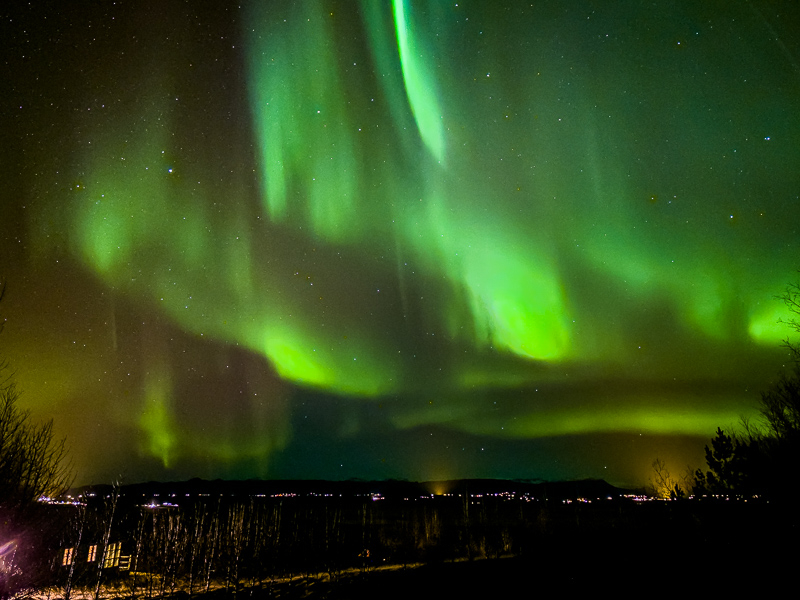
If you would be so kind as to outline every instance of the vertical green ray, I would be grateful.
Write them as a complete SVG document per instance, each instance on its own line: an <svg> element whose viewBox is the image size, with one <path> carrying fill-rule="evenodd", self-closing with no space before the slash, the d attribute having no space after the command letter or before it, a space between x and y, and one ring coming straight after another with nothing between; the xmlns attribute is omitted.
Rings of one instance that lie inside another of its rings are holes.
<svg viewBox="0 0 800 600"><path fill-rule="evenodd" d="M250 104L258 147L262 178L262 201L269 217L277 223L293 220L307 221L315 234L332 241L347 241L359 225L357 196L360 168L354 137L357 128L348 109L348 93L343 82L337 57L337 41L333 36L330 14L314 3L270 7L262 3L251 3L252 8L247 30ZM278 7L291 16L286 19L274 19Z"/></svg>
<svg viewBox="0 0 800 600"><path fill-rule="evenodd" d="M147 374L145 384L142 413L138 423L146 437L145 448L150 455L160 459L165 467L170 467L176 457L177 435L171 407L172 398L171 379L168 369L163 365L152 363L152 368Z"/></svg>
<svg viewBox="0 0 800 600"><path fill-rule="evenodd" d="M442 111L435 93L436 83L430 67L432 60L429 50L425 49L422 39L415 33L415 25L404 0L392 0L395 21L398 49L407 96L422 140L435 159L442 162L445 158L445 146L444 129L442 123Z"/></svg>

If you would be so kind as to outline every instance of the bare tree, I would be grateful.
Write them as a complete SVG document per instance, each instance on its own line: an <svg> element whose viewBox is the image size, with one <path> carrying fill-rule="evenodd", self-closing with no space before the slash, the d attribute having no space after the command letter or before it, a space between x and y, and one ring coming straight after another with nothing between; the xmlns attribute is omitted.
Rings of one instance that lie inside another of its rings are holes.
<svg viewBox="0 0 800 600"><path fill-rule="evenodd" d="M98 560L96 585L94 595L94 600L99 600L102 580L103 576L103 572L107 564L111 566L113 563L110 544L109 545L119 497L119 482L115 482L112 488L112 491L105 499L104 531L102 544L103 552L101 560Z"/></svg>
<svg viewBox="0 0 800 600"><path fill-rule="evenodd" d="M67 455L65 440L55 439L52 420L39 423L33 422L29 411L19 409L17 403L21 395L8 371L8 362L0 356L0 507L4 512L15 511L31 504L43 496L53 496L63 493L72 482L71 468L65 460ZM5 285L0 282L0 302L5 294ZM0 332L5 321L0 316Z"/></svg>
<svg viewBox="0 0 800 600"><path fill-rule="evenodd" d="M783 294L778 297L786 306L793 315L800 316L800 281L787 286ZM792 357L796 362L800 362L800 342L794 342L788 338L784 341L784 345L791 351ZM800 335L800 321L796 316L789 319L780 321Z"/></svg>
<svg viewBox="0 0 800 600"><path fill-rule="evenodd" d="M39 424L32 421L29 411L19 409L17 404L20 394L13 382L8 382L0 390L0 506L7 510L21 509L44 496L56 496L66 491L72 481L71 470L65 459L67 455L65 440L55 439L52 420Z"/></svg>
<svg viewBox="0 0 800 600"><path fill-rule="evenodd" d="M41 537L46 526L37 510L37 500L44 496L56 496L66 491L72 481L71 467L66 460L65 440L55 439L52 420L40 424L32 420L30 412L17 407L20 393L15 384L6 359L0 355L0 517L0 600L12 596L33 585L36 575L31 556L24 556L35 545L32 540ZM5 285L0 281L0 301L5 294ZM0 316L0 332L6 320ZM28 540L22 545L17 544L22 538Z"/></svg>
<svg viewBox="0 0 800 600"><path fill-rule="evenodd" d="M75 518L75 527L77 530L77 539L75 543L74 550L75 556L79 556L79 551L86 523L86 508L85 504L80 504ZM77 562L74 558L70 562L63 596L64 600L70 600L76 563Z"/></svg>
<svg viewBox="0 0 800 600"><path fill-rule="evenodd" d="M652 464L653 472L653 477L650 483L651 493L660 498L676 500L685 498L693 488L694 484L694 473L690 467L687 468L683 476L673 476L665 464L661 459L657 458Z"/></svg>

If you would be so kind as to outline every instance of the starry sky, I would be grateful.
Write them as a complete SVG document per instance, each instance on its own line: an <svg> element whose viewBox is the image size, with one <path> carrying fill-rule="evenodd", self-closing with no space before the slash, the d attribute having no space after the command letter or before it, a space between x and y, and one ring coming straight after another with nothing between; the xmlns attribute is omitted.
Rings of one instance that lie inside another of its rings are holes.
<svg viewBox="0 0 800 600"><path fill-rule="evenodd" d="M658 456L676 473L702 464L702 449L716 430L755 413L759 394L786 364L784 306L777 298L800 268L800 10L795 2L394 1L143 1L39 2L3 5L0 126L0 278L5 282L0 347L23 394L19 403L68 438L78 483L205 478L603 478L620 486L645 483Z"/></svg>

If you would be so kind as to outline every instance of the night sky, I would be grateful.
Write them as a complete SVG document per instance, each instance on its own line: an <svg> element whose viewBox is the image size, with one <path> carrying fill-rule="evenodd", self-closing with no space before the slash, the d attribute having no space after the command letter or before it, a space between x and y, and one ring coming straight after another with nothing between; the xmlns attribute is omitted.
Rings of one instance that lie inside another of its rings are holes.
<svg viewBox="0 0 800 600"><path fill-rule="evenodd" d="M79 483L203 478L603 478L615 484L644 484L658 456L676 473L703 463L703 448L716 430L755 413L759 395L787 361L780 295L800 267L800 14L797 2L321 1L180 2L152 1L3 3L0 128L0 279L6 282L0 351L12 364L22 404L67 437Z"/></svg>

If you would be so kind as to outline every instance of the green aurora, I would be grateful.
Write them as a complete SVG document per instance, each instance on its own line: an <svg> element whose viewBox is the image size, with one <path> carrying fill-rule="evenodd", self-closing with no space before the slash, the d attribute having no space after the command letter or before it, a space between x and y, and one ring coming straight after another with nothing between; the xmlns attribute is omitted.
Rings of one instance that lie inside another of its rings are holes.
<svg viewBox="0 0 800 600"><path fill-rule="evenodd" d="M155 18L147 4L113 8L85 4L45 25L34 12L16 14L11 84L3 109L4 216L0 228L7 325L2 346L35 413L53 417L73 448L80 478L283 477L604 477L616 483L642 483L657 452L681 469L716 429L754 412L755 399L784 363L785 307L776 299L799 267L800 179L800 51L790 34L798 8L779 2L766 14L748 2L711 5L623 2L609 8L589 2L362 2L255 2L196 7L167 2Z"/></svg>

